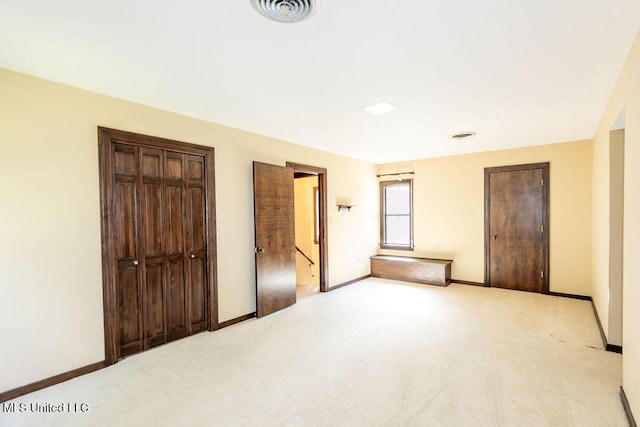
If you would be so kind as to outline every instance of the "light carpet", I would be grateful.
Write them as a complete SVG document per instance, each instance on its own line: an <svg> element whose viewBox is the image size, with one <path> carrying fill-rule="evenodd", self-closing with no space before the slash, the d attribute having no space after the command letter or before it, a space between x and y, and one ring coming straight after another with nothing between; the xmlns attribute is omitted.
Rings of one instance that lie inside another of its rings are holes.
<svg viewBox="0 0 640 427"><path fill-rule="evenodd" d="M453 284L445 288L374 279L368 279L335 291L298 300L296 305L261 319L254 319L211 333L203 333L130 357L110 367L22 397L12 403L86 403L88 411L80 413L0 413L0 425L121 426L582 426L628 426L618 393L621 382L621 355L604 352L590 302L530 293Z"/></svg>

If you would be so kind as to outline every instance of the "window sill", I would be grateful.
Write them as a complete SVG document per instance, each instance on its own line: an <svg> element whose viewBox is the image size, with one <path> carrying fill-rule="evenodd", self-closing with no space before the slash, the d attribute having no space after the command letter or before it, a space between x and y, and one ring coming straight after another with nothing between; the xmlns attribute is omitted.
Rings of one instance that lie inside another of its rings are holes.
<svg viewBox="0 0 640 427"><path fill-rule="evenodd" d="M396 250L413 251L414 249L413 247L405 246L384 245L383 245L380 245L380 248L383 249Z"/></svg>

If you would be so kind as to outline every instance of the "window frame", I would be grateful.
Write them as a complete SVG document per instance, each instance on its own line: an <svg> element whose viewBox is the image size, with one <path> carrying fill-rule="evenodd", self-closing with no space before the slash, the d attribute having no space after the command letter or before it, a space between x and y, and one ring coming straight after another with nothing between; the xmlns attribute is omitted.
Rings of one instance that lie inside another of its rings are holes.
<svg viewBox="0 0 640 427"><path fill-rule="evenodd" d="M379 245L381 249L403 250L410 251L414 251L414 218L413 187L413 179L399 179L401 180L385 181L380 181L380 241ZM401 183L409 183L409 201L410 205L409 214L409 235L410 241L408 245L390 244L386 243L386 187Z"/></svg>

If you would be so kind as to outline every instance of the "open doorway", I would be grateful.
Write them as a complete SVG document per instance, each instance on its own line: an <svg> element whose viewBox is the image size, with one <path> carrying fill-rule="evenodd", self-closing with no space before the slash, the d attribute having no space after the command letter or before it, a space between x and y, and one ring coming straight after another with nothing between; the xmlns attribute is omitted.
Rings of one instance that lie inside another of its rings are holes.
<svg viewBox="0 0 640 427"><path fill-rule="evenodd" d="M296 293L297 299L317 294L319 290L319 239L317 226L319 217L318 206L318 176L301 172L294 172L295 235L296 249Z"/></svg>
<svg viewBox="0 0 640 427"><path fill-rule="evenodd" d="M326 203L326 169L317 167L287 162L287 167L294 169L295 236L296 244L296 293L297 299L327 291L327 259L326 220L327 216Z"/></svg>

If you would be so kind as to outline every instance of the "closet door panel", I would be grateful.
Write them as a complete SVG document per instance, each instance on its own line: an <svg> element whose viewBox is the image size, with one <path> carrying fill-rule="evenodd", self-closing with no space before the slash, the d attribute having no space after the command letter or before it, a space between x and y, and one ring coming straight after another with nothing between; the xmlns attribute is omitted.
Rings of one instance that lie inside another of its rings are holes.
<svg viewBox="0 0 640 427"><path fill-rule="evenodd" d="M197 332L206 329L206 293L202 284L205 283L205 260L201 258L191 260L191 280L193 285L191 288L191 309L190 318L193 328L192 332Z"/></svg>
<svg viewBox="0 0 640 427"><path fill-rule="evenodd" d="M136 268L128 265L119 266L118 280L119 284L118 294L119 310L119 324L121 355L122 356L140 351L142 348L142 340L139 298L138 277L138 273Z"/></svg>
<svg viewBox="0 0 640 427"><path fill-rule="evenodd" d="M167 272L167 318L168 340L176 339L187 335L187 303L185 242L186 198L184 173L184 155L172 152L165 152L165 188L166 200L164 205L165 223L164 229L166 246Z"/></svg>
<svg viewBox="0 0 640 427"><path fill-rule="evenodd" d="M164 312L164 295L163 284L162 263L154 263L147 261L146 268L146 299L145 303L146 307L146 330L147 348L155 346L166 342Z"/></svg>
<svg viewBox="0 0 640 427"><path fill-rule="evenodd" d="M119 334L118 341L120 351L118 355L120 357L140 351L143 345L142 307L140 275L138 257L139 244L138 237L138 205L139 201L138 192L138 151L137 147L120 144L113 144L112 149L114 169L113 186L114 195L113 212L113 220L114 230L118 238L115 245L115 249L117 260L116 295L118 314L117 329Z"/></svg>
<svg viewBox="0 0 640 427"><path fill-rule="evenodd" d="M183 228L184 224L183 209L183 188L179 185L171 184L167 184L166 190L167 198L165 205L166 215L165 231L166 235L167 246L166 250L168 255L183 254L184 250L184 235Z"/></svg>
<svg viewBox="0 0 640 427"><path fill-rule="evenodd" d="M144 319L145 323L145 348L152 347L166 342L165 297L163 274L164 259L163 252L163 156L162 150L143 148L141 152L141 162L143 186L144 190L142 201L143 208L141 221L143 234L142 238L144 255L145 283Z"/></svg>
<svg viewBox="0 0 640 427"><path fill-rule="evenodd" d="M130 259L133 261L137 255L137 240L136 236L137 232L136 215L136 182L120 181L116 181L115 187L116 199L116 206L115 219L116 231L120 237L116 245L118 261L125 259Z"/></svg>
<svg viewBox="0 0 640 427"><path fill-rule="evenodd" d="M168 334L169 332L168 340L176 339L187 335L185 302L184 260L180 257L174 257L170 256L168 264L168 291L167 306Z"/></svg>
<svg viewBox="0 0 640 427"><path fill-rule="evenodd" d="M208 308L207 291L207 275L206 266L207 248L206 237L205 166L204 157L191 155L187 157L188 167L188 218L190 255L189 266L190 310L190 323L191 333L198 332L207 328L207 312Z"/></svg>
<svg viewBox="0 0 640 427"><path fill-rule="evenodd" d="M205 211L204 207L205 201L205 193L203 187L195 187L191 186L189 190L190 211L190 220L189 225L191 229L191 253L202 252L206 250L205 219Z"/></svg>

